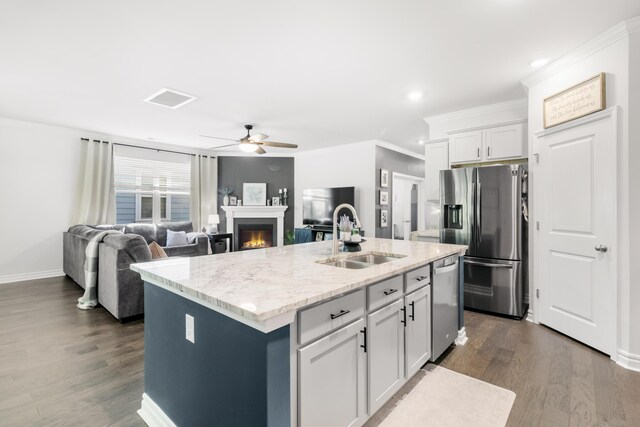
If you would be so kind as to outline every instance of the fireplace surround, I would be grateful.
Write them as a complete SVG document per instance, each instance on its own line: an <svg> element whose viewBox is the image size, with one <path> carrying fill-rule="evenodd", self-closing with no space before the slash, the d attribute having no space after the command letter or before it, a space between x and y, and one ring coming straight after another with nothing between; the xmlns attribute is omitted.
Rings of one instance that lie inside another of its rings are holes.
<svg viewBox="0 0 640 427"><path fill-rule="evenodd" d="M239 247L237 243L239 239L239 224L250 225L254 225L258 224L269 225L273 226L272 237L272 246L284 246L284 216L287 206L223 206L220 208L226 212L226 230L234 232L234 250Z"/></svg>

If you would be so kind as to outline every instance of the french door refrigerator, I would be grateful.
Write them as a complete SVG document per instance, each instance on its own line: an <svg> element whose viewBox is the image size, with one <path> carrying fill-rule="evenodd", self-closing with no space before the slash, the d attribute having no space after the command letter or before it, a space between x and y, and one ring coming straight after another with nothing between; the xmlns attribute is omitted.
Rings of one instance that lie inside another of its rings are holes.
<svg viewBox="0 0 640 427"><path fill-rule="evenodd" d="M528 300L527 277L527 229L526 225L527 179L527 167L523 164L451 169L440 171L441 197L440 242L468 245L464 263L464 307L517 317L524 316Z"/></svg>

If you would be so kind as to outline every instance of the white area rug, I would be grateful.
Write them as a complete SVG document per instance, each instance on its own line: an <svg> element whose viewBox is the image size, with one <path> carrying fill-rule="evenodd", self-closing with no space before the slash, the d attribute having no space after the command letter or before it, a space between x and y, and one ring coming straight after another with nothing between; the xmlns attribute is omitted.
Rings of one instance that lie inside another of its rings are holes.
<svg viewBox="0 0 640 427"><path fill-rule="evenodd" d="M395 427L422 426L501 427L505 425L516 396L514 392L496 386L429 363L417 374L388 402L366 423L365 427Z"/></svg>

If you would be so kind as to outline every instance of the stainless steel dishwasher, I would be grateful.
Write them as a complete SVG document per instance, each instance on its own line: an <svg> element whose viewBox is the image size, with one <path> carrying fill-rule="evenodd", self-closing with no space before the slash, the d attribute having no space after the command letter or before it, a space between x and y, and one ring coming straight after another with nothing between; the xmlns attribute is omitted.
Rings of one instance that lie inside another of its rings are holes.
<svg viewBox="0 0 640 427"><path fill-rule="evenodd" d="M430 360L435 361L453 343L457 336L458 332L458 318L459 302L458 298L459 288L459 267L458 256L456 255L434 262L432 270L433 274L432 281L432 356Z"/></svg>

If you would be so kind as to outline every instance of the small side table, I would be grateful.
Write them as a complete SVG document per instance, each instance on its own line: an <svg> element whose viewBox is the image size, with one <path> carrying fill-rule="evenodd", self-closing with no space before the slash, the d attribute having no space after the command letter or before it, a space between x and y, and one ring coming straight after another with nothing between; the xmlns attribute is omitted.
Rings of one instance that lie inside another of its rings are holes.
<svg viewBox="0 0 640 427"><path fill-rule="evenodd" d="M226 252L233 252L233 233L207 233L208 238L209 236L210 246L213 254L220 253L222 252L216 252L215 244L219 242L225 242L227 248Z"/></svg>

